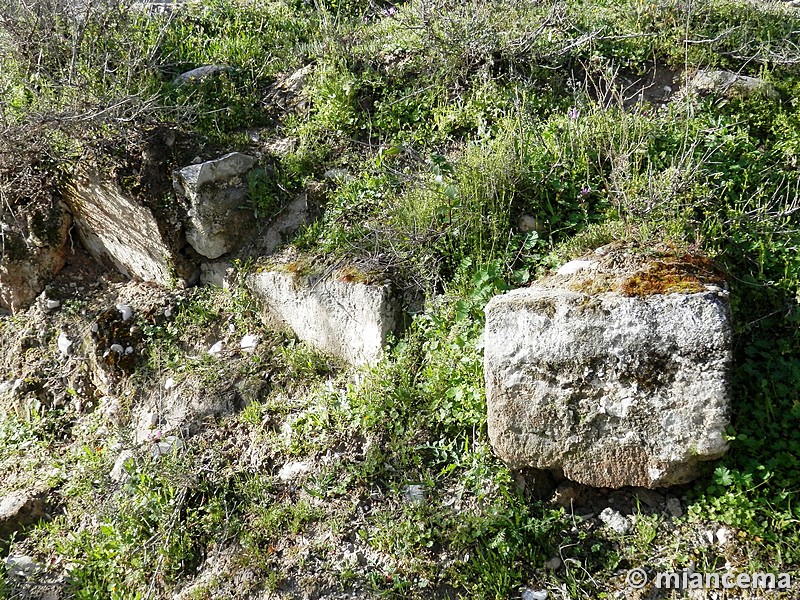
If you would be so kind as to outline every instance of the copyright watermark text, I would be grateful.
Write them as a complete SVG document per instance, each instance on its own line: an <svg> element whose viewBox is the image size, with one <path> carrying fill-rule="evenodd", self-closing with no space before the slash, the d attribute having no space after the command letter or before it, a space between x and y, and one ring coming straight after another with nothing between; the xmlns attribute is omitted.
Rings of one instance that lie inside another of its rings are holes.
<svg viewBox="0 0 800 600"><path fill-rule="evenodd" d="M746 573L742 572L708 573L697 572L686 569L682 571L670 572L661 572L651 575L643 569L635 568L627 572L626 583L629 588L642 589L651 582L656 589L749 589L772 590L787 590L791 588L791 575L786 573Z"/></svg>

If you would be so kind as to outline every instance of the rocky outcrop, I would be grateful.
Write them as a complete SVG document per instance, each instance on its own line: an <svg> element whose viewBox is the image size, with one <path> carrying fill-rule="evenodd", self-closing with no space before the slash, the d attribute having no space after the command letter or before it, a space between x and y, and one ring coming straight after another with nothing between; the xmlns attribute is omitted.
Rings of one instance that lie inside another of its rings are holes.
<svg viewBox="0 0 800 600"><path fill-rule="evenodd" d="M72 221L65 204L58 200L54 200L45 207L39 207L23 214L5 214L5 207L0 207L0 307L13 312L29 305L44 289L48 281L60 271L66 262L68 236Z"/></svg>
<svg viewBox="0 0 800 600"><path fill-rule="evenodd" d="M380 359L389 334L398 327L401 315L400 304L395 297L389 284L375 284L356 282L338 272L328 276L301 276L284 267L253 273L246 278L247 287L261 300L264 307L264 319L270 325L288 328L300 339L327 353L337 356L354 365L362 365L376 362Z"/></svg>
<svg viewBox="0 0 800 600"><path fill-rule="evenodd" d="M678 278L679 266L641 265L620 277L604 279L602 264L587 260L576 277L574 269L565 269L565 276L496 297L486 306L485 367L489 436L498 455L512 467L561 471L569 479L592 486L616 488L624 486L660 487L684 483L701 474L703 462L719 458L728 449L724 434L729 418L728 370L731 359L731 328L726 294L720 290L718 281L705 284L696 269ZM668 280L679 291L644 285L651 279ZM586 289L605 280L598 290Z"/></svg>
<svg viewBox="0 0 800 600"><path fill-rule="evenodd" d="M779 93L773 85L759 78L741 75L729 71L699 70L687 85L687 90L701 95L716 94L730 98L735 97L764 96L775 99L779 99Z"/></svg>
<svg viewBox="0 0 800 600"><path fill-rule="evenodd" d="M82 166L76 172L72 180L67 199L73 214L77 230L84 247L97 259L130 277L165 285L177 279L194 280L197 268L182 255L182 224L177 214L166 222L148 206L126 191L114 180L103 177L94 167Z"/></svg>
<svg viewBox="0 0 800 600"><path fill-rule="evenodd" d="M189 206L186 233L187 240L200 255L210 259L215 259L240 247L254 229L255 223L253 212L245 207L247 196L247 175L256 164L256 159L244 154L234 152L217 159L188 166L176 172L174 179L175 189L187 199Z"/></svg>

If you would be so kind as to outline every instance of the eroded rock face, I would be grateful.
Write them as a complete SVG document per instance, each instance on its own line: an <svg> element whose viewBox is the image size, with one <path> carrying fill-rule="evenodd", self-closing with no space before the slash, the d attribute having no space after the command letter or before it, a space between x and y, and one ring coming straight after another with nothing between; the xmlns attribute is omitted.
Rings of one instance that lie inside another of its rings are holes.
<svg viewBox="0 0 800 600"><path fill-rule="evenodd" d="M175 173L174 184L177 191L187 199L190 206L186 226L186 239L198 253L209 259L215 259L239 247L253 230L255 224L252 211L243 208L246 202L247 190L247 175L256 163L256 158L235 152L217 159L185 167Z"/></svg>
<svg viewBox="0 0 800 600"><path fill-rule="evenodd" d="M46 506L44 501L40 496L21 491L17 491L0 498L0 542L8 540L10 536L26 527L34 524L46 517Z"/></svg>
<svg viewBox="0 0 800 600"><path fill-rule="evenodd" d="M0 307L13 312L26 307L44 290L47 282L60 271L66 262L68 235L72 221L65 204L56 200L51 203L46 214L39 210L24 213L24 216L4 215L0 208L0 292Z"/></svg>
<svg viewBox="0 0 800 600"><path fill-rule="evenodd" d="M176 218L170 222L156 216L151 209L125 191L113 180L105 178L92 168L82 167L75 173L67 199L73 214L80 238L85 248L96 258L105 264L109 264L127 276L162 285L166 285L178 278L192 280L197 269L181 253L181 222Z"/></svg>
<svg viewBox="0 0 800 600"><path fill-rule="evenodd" d="M337 356L354 365L374 363L380 359L389 333L398 327L401 315L399 303L395 299L389 285L374 285L340 280L335 276L302 278L288 271L268 270L250 275L247 279L247 285L261 300L265 309L265 319L269 324L287 327L300 339L323 351Z"/></svg>
<svg viewBox="0 0 800 600"><path fill-rule="evenodd" d="M728 448L723 434L729 419L728 369L731 359L731 329L726 295L717 291L630 296L612 291L593 295L562 288L536 285L496 297L486 306L485 367L489 435L497 454L513 468L529 467L561 471L572 481L598 487L639 486L653 488L685 483L701 473L703 462L720 457Z"/></svg>

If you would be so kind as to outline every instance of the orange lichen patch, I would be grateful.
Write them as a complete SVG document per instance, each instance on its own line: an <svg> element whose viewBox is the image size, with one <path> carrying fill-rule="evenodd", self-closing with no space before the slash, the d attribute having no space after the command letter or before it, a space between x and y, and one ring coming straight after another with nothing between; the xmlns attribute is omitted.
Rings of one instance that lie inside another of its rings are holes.
<svg viewBox="0 0 800 600"><path fill-rule="evenodd" d="M369 283L369 276L352 265L339 269L337 276L339 280L348 283Z"/></svg>
<svg viewBox="0 0 800 600"><path fill-rule="evenodd" d="M659 294L680 293L695 293L704 291L707 284L721 284L724 280L722 274L707 257L686 255L679 257L671 257L655 260L626 278L620 283L619 290L622 294L629 296L646 296Z"/></svg>

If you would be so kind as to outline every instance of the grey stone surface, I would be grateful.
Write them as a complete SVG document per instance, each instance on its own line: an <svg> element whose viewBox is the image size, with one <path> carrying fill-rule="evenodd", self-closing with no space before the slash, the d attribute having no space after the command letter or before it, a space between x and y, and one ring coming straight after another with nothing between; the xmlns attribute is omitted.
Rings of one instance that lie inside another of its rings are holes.
<svg viewBox="0 0 800 600"><path fill-rule="evenodd" d="M44 500L37 495L21 491L17 491L0 498L0 540L6 540L13 534L28 526L32 525L46 517L45 504Z"/></svg>
<svg viewBox="0 0 800 600"><path fill-rule="evenodd" d="M617 533L622 534L626 534L631 528L631 523L625 516L609 507L607 507L600 513L599 518L605 525Z"/></svg>
<svg viewBox="0 0 800 600"><path fill-rule="evenodd" d="M256 164L256 159L244 154L233 152L217 159L188 166L176 172L174 176L175 189L187 199L190 205L186 227L186 239L198 253L207 258L215 259L240 247L256 224L252 211L245 208L247 192L247 175Z"/></svg>
<svg viewBox="0 0 800 600"><path fill-rule="evenodd" d="M775 99L779 99L779 93L773 85L759 78L741 75L729 71L713 70L699 70L688 84L688 90L702 95L714 93L728 97L762 95Z"/></svg>
<svg viewBox="0 0 800 600"><path fill-rule="evenodd" d="M592 486L617 488L624 486L661 487L687 482L700 474L702 462L720 457L728 448L723 434L729 420L729 392L728 371L731 358L731 328L726 296L711 292L627 297L613 291L593 296L570 290L536 285L495 297L486 307L485 368L489 436L498 455L512 467L560 470L569 479Z"/></svg>
<svg viewBox="0 0 800 600"><path fill-rule="evenodd" d="M265 319L271 325L288 327L300 339L323 351L337 356L354 365L374 363L380 359L389 333L397 328L401 315L399 303L394 297L389 285L376 285L338 280L335 276L305 279L287 271L267 270L248 275L247 285L263 304Z"/></svg>
<svg viewBox="0 0 800 600"><path fill-rule="evenodd" d="M223 65L204 65L183 73L174 79L173 84L179 85L197 82L213 77L218 76L223 73L230 70L230 67Z"/></svg>
<svg viewBox="0 0 800 600"><path fill-rule="evenodd" d="M184 274L192 279L191 267L185 267L186 262L169 240L165 239L159 227L159 221L150 209L121 189L119 185L103 177L92 169L80 169L74 175L68 200L80 238L85 248L97 259L106 264L110 264L126 276L163 285L169 284L175 277L174 269L178 266L188 269ZM168 224L176 230L180 230L181 223Z"/></svg>

